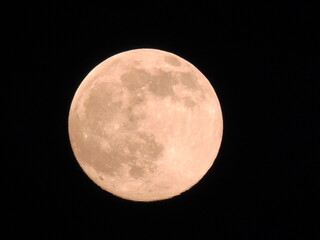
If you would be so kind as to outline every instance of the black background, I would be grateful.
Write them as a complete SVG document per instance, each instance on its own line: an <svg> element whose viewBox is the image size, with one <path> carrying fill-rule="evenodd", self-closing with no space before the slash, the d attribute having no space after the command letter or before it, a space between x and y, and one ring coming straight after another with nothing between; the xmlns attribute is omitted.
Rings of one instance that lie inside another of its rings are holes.
<svg viewBox="0 0 320 240"><path fill-rule="evenodd" d="M9 67L4 70L8 74L1 91L4 97L5 115L5 163L3 171L5 188L9 191L3 197L6 201L4 218L7 223L5 227L13 235L18 234L45 239L65 239L68 234L71 238L112 239L132 238L143 239L182 239L189 237L196 239L317 239L319 235L319 217L317 213L319 202L319 167L316 155L317 148L319 115L316 103L318 92L316 82L319 78L319 31L315 6L304 4L279 5L257 1L210 1L199 3L186 1L181 4L147 1L135 1L101 5L92 3L66 2L61 3L24 5L15 3L3 10L9 14L3 20L5 35L4 47L11 52L5 60ZM116 197L102 190L89 179L80 168L73 154L69 141L67 123L69 107L77 87L90 70L103 60L117 53L136 48L156 48L175 53L194 64L212 83L220 100L224 119L224 134L221 149L213 166L204 178L192 189L177 197L164 201L149 203L130 202Z"/></svg>

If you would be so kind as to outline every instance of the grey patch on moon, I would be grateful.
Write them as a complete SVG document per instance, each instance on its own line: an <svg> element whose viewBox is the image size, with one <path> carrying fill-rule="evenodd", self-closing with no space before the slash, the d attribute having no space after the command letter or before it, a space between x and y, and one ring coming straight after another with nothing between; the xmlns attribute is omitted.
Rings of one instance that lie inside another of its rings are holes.
<svg viewBox="0 0 320 240"><path fill-rule="evenodd" d="M105 180L104 179L103 177L99 175L100 176L98 176L101 181Z"/></svg>
<svg viewBox="0 0 320 240"><path fill-rule="evenodd" d="M135 91L141 89L146 86L150 92L156 95L156 96L163 97L175 95L175 94L171 85L178 84L177 79L173 78L172 74L164 71L159 70L156 74L151 74L144 70L133 68L131 70L125 73L121 76L121 80L125 87L130 91Z"/></svg>
<svg viewBox="0 0 320 240"><path fill-rule="evenodd" d="M145 119L145 114L142 112L137 112L138 108L136 108L133 106L128 106L124 111L125 119L122 126L124 128L122 129L133 131L137 129L139 124L141 120Z"/></svg>
<svg viewBox="0 0 320 240"><path fill-rule="evenodd" d="M154 160L158 159L161 155L164 149L164 148L161 144L157 143L154 136L152 135L141 132L140 132L137 134L142 141L140 145L141 146L135 146L135 151L140 153L145 160Z"/></svg>
<svg viewBox="0 0 320 240"><path fill-rule="evenodd" d="M89 96L84 103L85 115L89 123L93 129L97 127L97 124L102 123L105 121L110 121L120 112L122 105L122 101L114 98L114 96L118 95L117 97L121 96L121 92L117 91L117 87L109 83L102 82L94 87L91 91Z"/></svg>
<svg viewBox="0 0 320 240"><path fill-rule="evenodd" d="M129 169L129 174L134 178L138 178L143 176L144 174L145 176L145 171L144 167L139 166L135 165L132 165L130 171Z"/></svg>
<svg viewBox="0 0 320 240"><path fill-rule="evenodd" d="M150 82L150 73L149 75L146 71L134 68L131 69L131 70L125 73L121 76L121 80L124 85L129 91L133 91L139 89L140 89L144 86L149 82Z"/></svg>
<svg viewBox="0 0 320 240"><path fill-rule="evenodd" d="M164 59L165 62L173 66L180 66L181 64L181 63L178 59L177 57L171 56L165 56Z"/></svg>
<svg viewBox="0 0 320 240"><path fill-rule="evenodd" d="M132 131L138 128L140 121L145 119L145 114L143 110L144 109L137 107L144 104L146 100L145 90L139 89L134 92L129 92L128 101L129 105L123 108L122 110L122 114L124 117L124 121L122 126L125 130L129 130Z"/></svg>
<svg viewBox="0 0 320 240"><path fill-rule="evenodd" d="M172 85L176 84L179 82L174 78L173 78L172 74L167 72L161 71L159 70L156 75L150 75L150 76L151 81L149 87L150 92L151 92L157 96L162 97L170 96L174 96L175 94Z"/></svg>
<svg viewBox="0 0 320 240"><path fill-rule="evenodd" d="M116 138L110 140L110 150L105 152L104 154L107 158L101 159L104 164L101 168L97 169L96 165L100 166L98 162L94 162L94 166L97 170L109 175L115 175L120 169L122 165L130 166L130 175L135 178L144 176L148 172L155 170L155 164L158 158L160 158L164 150L164 146L155 141L154 135L150 135L143 133L137 132L125 137L120 139Z"/></svg>
<svg viewBox="0 0 320 240"><path fill-rule="evenodd" d="M127 88L130 95L129 99L132 108L146 100L145 99L145 95L147 92L153 94L158 97L170 97L174 102L178 102L182 104L188 108L192 108L196 106L198 101L194 99L195 95L193 92L197 92L203 99L203 90L197 79L192 72L167 72L159 70L152 74L142 69L133 68L121 75L121 80L125 88ZM179 84L180 84L186 88L192 96L187 96L182 99L178 97L174 90L173 86ZM125 125L127 129L133 129L137 127L137 117L130 115L128 117L129 121ZM164 60L174 62L175 60L180 61L176 58L171 56L166 56ZM128 109L130 114L130 109Z"/></svg>
<svg viewBox="0 0 320 240"><path fill-rule="evenodd" d="M191 90L196 91L202 90L201 87L198 82L197 78L191 73L188 73L182 72L179 74L179 78L181 82L181 84L182 84L186 87Z"/></svg>
<svg viewBox="0 0 320 240"><path fill-rule="evenodd" d="M146 99L145 95L145 91L141 90L139 90L134 93L130 94L129 99L130 105L133 106L134 106L144 103Z"/></svg>
<svg viewBox="0 0 320 240"><path fill-rule="evenodd" d="M188 96L188 97L183 98L183 102L186 107L188 108L192 108L196 106L197 104L196 105L195 101L193 101L191 97Z"/></svg>
<svg viewBox="0 0 320 240"><path fill-rule="evenodd" d="M192 107L196 106L200 103L205 100L205 95L206 90L203 85L199 82L198 78L191 72L179 72L177 77L181 83L181 85L185 88L185 92L188 94L183 99L183 104L187 107Z"/></svg>

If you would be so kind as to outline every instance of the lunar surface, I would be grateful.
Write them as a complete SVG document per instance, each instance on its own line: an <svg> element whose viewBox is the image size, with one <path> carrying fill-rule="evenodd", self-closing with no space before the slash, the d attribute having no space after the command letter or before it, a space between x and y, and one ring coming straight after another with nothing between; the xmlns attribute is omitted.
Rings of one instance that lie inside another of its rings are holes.
<svg viewBox="0 0 320 240"><path fill-rule="evenodd" d="M109 58L98 65L89 73L80 85L72 101L69 116L69 134L72 148L76 158L84 172L98 185L103 189L119 197L134 201L156 201L170 198L180 194L195 185L206 173L212 165L218 153L221 143L223 128L222 114L219 101L213 88L205 76L193 65L175 54L155 49L138 49L120 53Z"/></svg>

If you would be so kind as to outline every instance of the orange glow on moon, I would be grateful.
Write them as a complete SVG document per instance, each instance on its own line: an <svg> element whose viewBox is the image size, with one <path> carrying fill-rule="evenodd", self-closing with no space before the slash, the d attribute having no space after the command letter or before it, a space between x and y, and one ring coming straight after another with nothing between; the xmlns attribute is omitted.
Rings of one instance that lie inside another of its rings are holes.
<svg viewBox="0 0 320 240"><path fill-rule="evenodd" d="M138 49L120 53L109 58L101 63L88 74L77 90L72 102L69 115L69 134L72 148L76 158L84 172L98 185L103 189L119 197L134 201L155 201L171 198L184 192L196 184L206 173L212 165L218 153L222 139L223 125L222 114L219 101L213 88L207 79L195 66L178 56L168 52L154 49Z"/></svg>

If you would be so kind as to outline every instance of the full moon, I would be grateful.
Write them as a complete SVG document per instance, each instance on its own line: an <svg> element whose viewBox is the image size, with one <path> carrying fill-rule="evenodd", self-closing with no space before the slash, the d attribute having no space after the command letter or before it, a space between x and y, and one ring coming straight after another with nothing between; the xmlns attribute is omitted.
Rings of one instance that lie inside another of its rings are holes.
<svg viewBox="0 0 320 240"><path fill-rule="evenodd" d="M128 200L145 202L162 200L174 197L186 191L199 182L211 167L218 153L222 138L223 122L220 104L214 89L206 77L193 65L175 54L160 50L152 49L136 49L117 54L109 58L98 65L85 77L76 92L70 107L68 128L71 145L75 156L80 166L90 179L103 189L114 195Z"/></svg>

